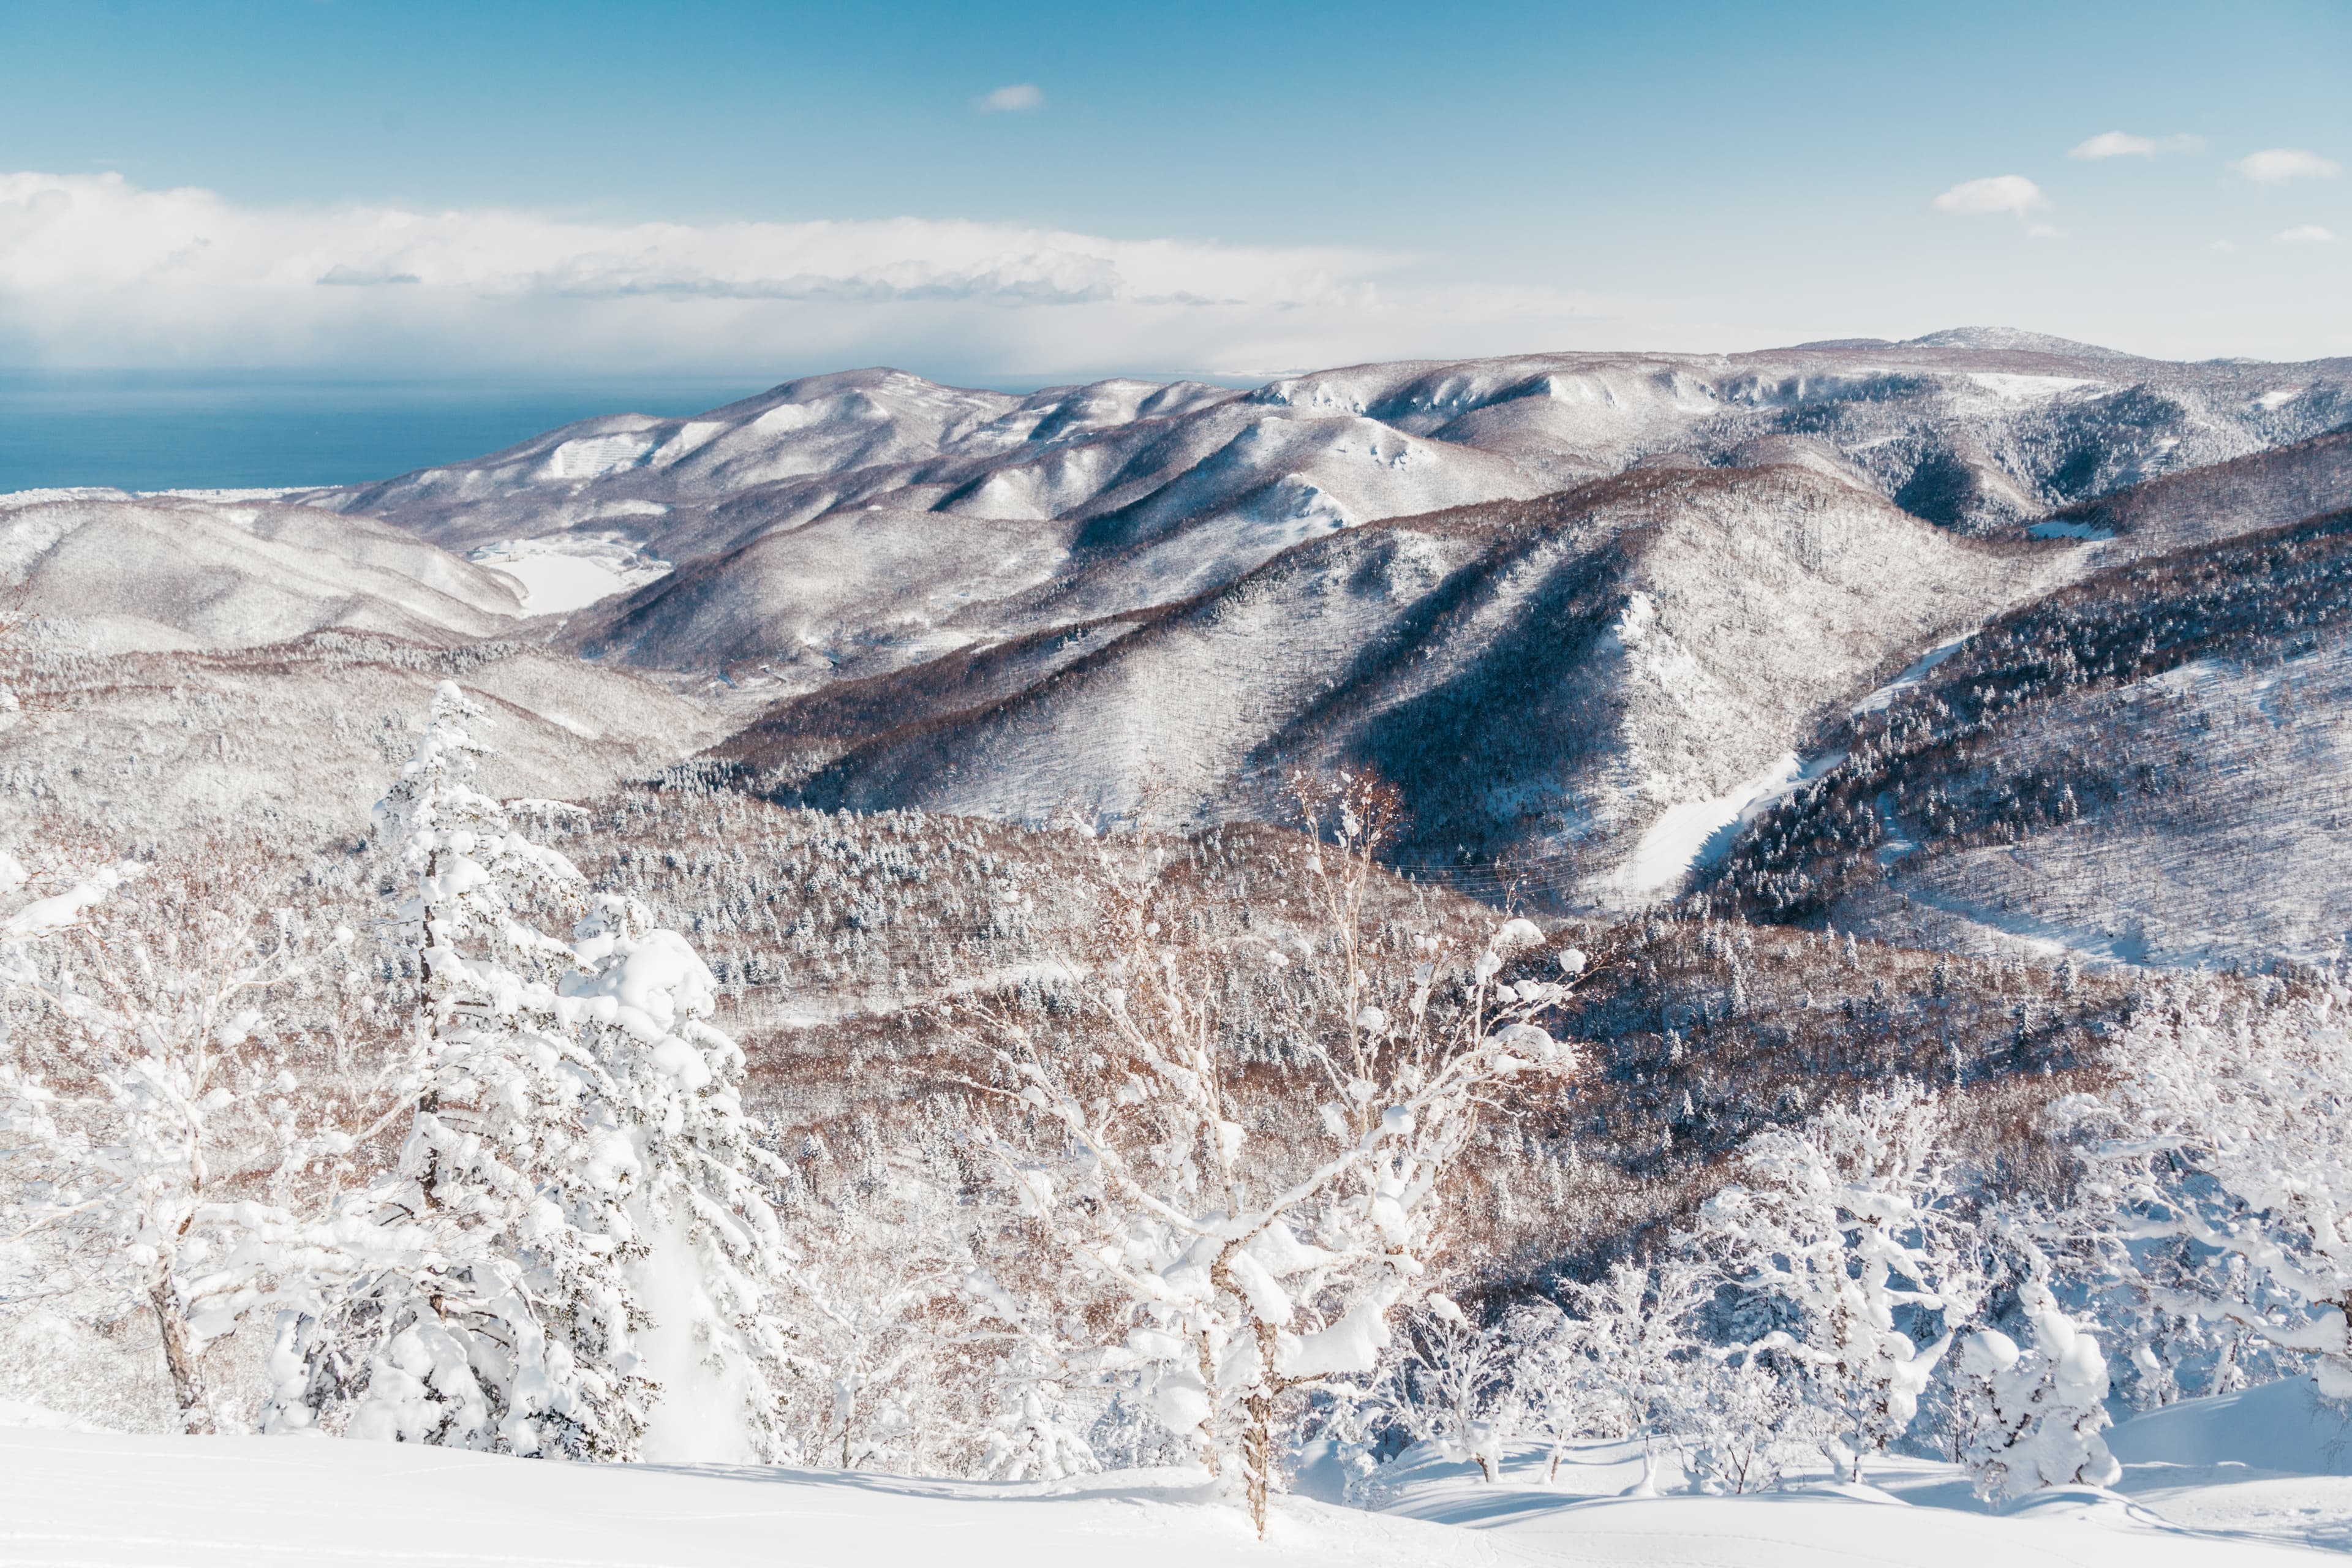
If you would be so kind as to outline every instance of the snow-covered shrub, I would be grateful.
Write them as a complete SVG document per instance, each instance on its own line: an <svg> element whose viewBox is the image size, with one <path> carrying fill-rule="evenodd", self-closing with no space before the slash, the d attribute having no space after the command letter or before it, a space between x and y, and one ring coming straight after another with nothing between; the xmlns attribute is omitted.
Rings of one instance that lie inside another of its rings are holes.
<svg viewBox="0 0 2352 1568"><path fill-rule="evenodd" d="M1502 1331L1509 1350L1508 1374L1518 1423L1523 1432L1545 1439L1550 1447L1546 1480L1556 1479L1568 1446L1590 1434L1595 1401L1590 1393L1584 1344L1585 1324L1564 1312L1554 1301L1539 1299L1516 1304L1505 1316Z"/></svg>
<svg viewBox="0 0 2352 1568"><path fill-rule="evenodd" d="M910 1150L870 1151L824 1203L803 1199L795 1206L794 1236L820 1264L793 1273L788 1299L795 1331L788 1359L793 1376L779 1389L795 1463L916 1472L971 1471L979 1450L989 1449L1005 1472L1022 1468L1011 1449L1026 1447L1014 1410L1045 1418L1055 1395L1036 1362L1025 1360L1005 1377L1024 1386L1004 1390L1005 1452L995 1452L981 1369L1023 1348L1024 1307L989 1276L973 1244L982 1218L946 1184L920 1167ZM1047 1439L1041 1446L1055 1461L1068 1458Z"/></svg>
<svg viewBox="0 0 2352 1568"><path fill-rule="evenodd" d="M1775 1353L1802 1367L1810 1398L1839 1417L1840 1431L1828 1451L1858 1478L1864 1459L1906 1432L1957 1324L1973 1313L1983 1279L1972 1256L1979 1236L1969 1218L1949 1207L1955 1193L1940 1137L1941 1106L1926 1090L1907 1086L1866 1096L1853 1107L1832 1107L1801 1129L1769 1131L1749 1142L1738 1161L1739 1181L1707 1202L1696 1237L1739 1292L1749 1349Z"/></svg>
<svg viewBox="0 0 2352 1568"><path fill-rule="evenodd" d="M1996 1329L1974 1333L1962 1344L1958 1357L1961 1374L1979 1385L1991 1418L1977 1433L1965 1456L1980 1495L2011 1500L2037 1489L2072 1485L2111 1486L2122 1473L2100 1435L2111 1423L2105 1404L2110 1386L2106 1364L2095 1337L2063 1311L2045 1284L2031 1281L2020 1289L2019 1310L2029 1334L2024 1347Z"/></svg>
<svg viewBox="0 0 2352 1568"><path fill-rule="evenodd" d="M1780 1352L1738 1347L1710 1353L1689 1364L1683 1444L1686 1467L1704 1487L1741 1495L1777 1486L1788 1469L1813 1460L1836 1436L1834 1416L1807 1400L1802 1369Z"/></svg>
<svg viewBox="0 0 2352 1568"><path fill-rule="evenodd" d="M1041 1333L1008 1334L1003 1353L991 1367L986 1381L993 1413L989 1416L982 1467L990 1478L1008 1480L1055 1479L1092 1472L1103 1468L1087 1436L1097 1412L1076 1394L1076 1373L1069 1358Z"/></svg>
<svg viewBox="0 0 2352 1568"><path fill-rule="evenodd" d="M1660 1454L1686 1434L1696 1386L1692 1378L1699 1347L1693 1334L1693 1315L1714 1289L1713 1271L1697 1258L1672 1251L1648 1264L1621 1259L1596 1280L1562 1287L1564 1304L1579 1323L1575 1342L1580 1358L1562 1370L1582 1382L1591 1435L1641 1440L1644 1463L1640 1495L1654 1493Z"/></svg>
<svg viewBox="0 0 2352 1568"><path fill-rule="evenodd" d="M0 1054L0 1226L11 1243L6 1263L37 1277L5 1291L10 1298L45 1293L47 1279L68 1279L82 1301L136 1302L152 1316L181 1421L188 1431L212 1431L219 1415L203 1362L207 1343L230 1332L257 1295L267 1233L283 1226L299 1174L316 1155L341 1152L351 1140L309 1115L284 1036L265 1015L274 993L341 950L348 931L320 940L285 916L267 921L234 899L222 910L184 902L170 912L100 908L137 867L108 868L18 911L3 932L10 1001L39 1007L41 1028L18 1031Z"/></svg>
<svg viewBox="0 0 2352 1568"><path fill-rule="evenodd" d="M2174 1342L2201 1337L2215 1344L2206 1392L2225 1392L2241 1344L2307 1366L2326 1395L2352 1399L2352 1037L2346 1028L2347 994L2326 987L2261 1006L2208 983L2182 982L2121 1036L2111 1055L2120 1081L2098 1097L2079 1099L2061 1109L2084 1137L2083 1176L2071 1216L2105 1261L2107 1282L2130 1299L2126 1321L2137 1317Z"/></svg>
<svg viewBox="0 0 2352 1568"><path fill-rule="evenodd" d="M1518 1432L1522 1407L1512 1373L1519 1347L1508 1333L1480 1328L1449 1300L1433 1295L1423 1310L1402 1325L1401 1352L1388 1358L1394 1392L1388 1409L1392 1421L1411 1440L1429 1443L1447 1460L1475 1462L1486 1482L1497 1479L1506 1446Z"/></svg>

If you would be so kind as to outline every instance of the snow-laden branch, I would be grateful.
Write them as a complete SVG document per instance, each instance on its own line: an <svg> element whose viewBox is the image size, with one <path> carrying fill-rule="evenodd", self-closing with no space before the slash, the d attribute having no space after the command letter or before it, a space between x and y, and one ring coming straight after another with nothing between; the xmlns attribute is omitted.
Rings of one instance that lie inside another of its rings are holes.
<svg viewBox="0 0 2352 1568"><path fill-rule="evenodd" d="M2229 1323L2289 1356L2306 1360L2323 1393L2342 1399L2352 1392L2352 1039L2345 1026L2346 993L2326 986L2268 1006L2234 1005L2217 986L2181 983L2165 1005L2138 1017L2112 1048L2116 1082L2101 1095L2072 1100L2064 1110L2082 1143L2084 1179L2071 1220L2105 1263L2109 1279L2152 1307L2183 1320Z"/></svg>
<svg viewBox="0 0 2352 1568"><path fill-rule="evenodd" d="M1078 1266L1120 1303L1121 1339L1102 1348L1102 1364L1134 1374L1158 1419L1213 1471L1240 1482L1261 1522L1275 1461L1276 1402L1304 1384L1370 1373L1391 1341L1391 1316L1428 1298L1445 1220L1442 1192L1503 1084L1570 1075L1579 1056L1533 1021L1567 994L1556 981L1500 982L1501 970L1544 941L1529 921L1506 921L1478 950L1461 955L1425 937L1402 964L1372 948L1370 904L1388 797L1362 781L1343 781L1336 795L1309 800L1309 826L1323 836L1299 847L1294 888L1313 912L1317 961L1330 989L1326 1006L1305 1003L1279 1022L1281 1054L1333 1095L1277 1146L1255 1147L1233 1089L1240 1067L1220 1018L1221 996L1241 954L1177 940L1179 914L1160 847L1140 839L1127 855L1098 851L1097 895L1106 915L1103 951L1062 963L1077 1022L1059 1034L1031 1026L1013 1002L975 991L958 994L949 1018L997 1065L996 1080L978 1085L1001 1110L984 1136L1015 1194Z"/></svg>

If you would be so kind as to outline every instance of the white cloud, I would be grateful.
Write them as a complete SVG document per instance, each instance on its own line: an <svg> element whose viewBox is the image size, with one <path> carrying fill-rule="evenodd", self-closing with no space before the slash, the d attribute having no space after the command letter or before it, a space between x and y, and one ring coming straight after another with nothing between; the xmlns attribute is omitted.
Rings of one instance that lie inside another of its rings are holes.
<svg viewBox="0 0 2352 1568"><path fill-rule="evenodd" d="M1938 212L1967 216L2011 213L2021 218L2029 212L2048 207L2049 202L2035 182L2021 175L2007 174L1968 181L1955 185L1933 199L1931 205Z"/></svg>
<svg viewBox="0 0 2352 1568"><path fill-rule="evenodd" d="M1503 353L1537 342L1717 347L1755 332L1690 321L1663 301L1608 300L1567 289L1426 284L1408 255L1335 247L1253 247L1181 239L1120 239L1002 223L920 219L706 224L584 222L519 211L244 207L205 189L142 189L119 176L0 173L0 364L304 367L467 372L487 369L710 370L915 362L933 371L1001 375L1223 366L1278 370L1378 358Z"/></svg>
<svg viewBox="0 0 2352 1568"><path fill-rule="evenodd" d="M2153 157L2160 153L2198 151L2203 147L2202 139L2192 134L2182 133L2158 138L2137 135L2117 131L2105 132L2091 137L2070 150L2068 156L2080 160L2103 160L2124 156Z"/></svg>
<svg viewBox="0 0 2352 1568"><path fill-rule="evenodd" d="M2299 178L2330 178L2340 173L2340 165L2334 161L2305 149L2279 148L2259 151L2237 162L2233 166L2244 176L2258 183L2273 184Z"/></svg>
<svg viewBox="0 0 2352 1568"><path fill-rule="evenodd" d="M1042 90L1034 84L1023 83L998 88L980 99L977 105L982 112L1003 112L1029 110L1041 107L1045 101Z"/></svg>
<svg viewBox="0 0 2352 1568"><path fill-rule="evenodd" d="M2153 156L2157 150L2157 142L2152 138L2137 136L2120 132L2109 132L2090 138L2073 148L2067 155L2078 159L2100 160L2121 156Z"/></svg>
<svg viewBox="0 0 2352 1568"><path fill-rule="evenodd" d="M2336 237L2329 229L2318 225L2305 225L2292 227L2280 232L2273 238L2284 243L2330 243Z"/></svg>

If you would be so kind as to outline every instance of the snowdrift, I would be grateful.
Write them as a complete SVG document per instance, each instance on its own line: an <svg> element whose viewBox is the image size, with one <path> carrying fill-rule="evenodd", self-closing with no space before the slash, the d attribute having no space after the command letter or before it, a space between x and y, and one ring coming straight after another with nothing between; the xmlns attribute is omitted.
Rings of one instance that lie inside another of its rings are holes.
<svg viewBox="0 0 2352 1568"><path fill-rule="evenodd" d="M604 1568L734 1568L954 1563L974 1568L1202 1568L1226 1563L1469 1568L1554 1563L1810 1568L1827 1563L1965 1568L1997 1563L2091 1568L2214 1568L2312 1560L2283 1543L2190 1533L2109 1493L2050 1494L2007 1518L1951 1506L1949 1472L1917 1463L1891 1467L1885 1488L1817 1485L1749 1498L1614 1498L1640 1472L1639 1456L1621 1446L1580 1452L1557 1489L1542 1486L1543 1456L1519 1455L1496 1486L1480 1486L1463 1467L1407 1456L1380 1512L1293 1497L1279 1501L1264 1543L1251 1538L1246 1517L1190 1472L1124 1472L1059 1483L979 1483L749 1468L566 1465L330 1438L133 1438L48 1426L1 1431L0 1561L90 1567L166 1563L195 1568L287 1562L383 1568L464 1563Z"/></svg>

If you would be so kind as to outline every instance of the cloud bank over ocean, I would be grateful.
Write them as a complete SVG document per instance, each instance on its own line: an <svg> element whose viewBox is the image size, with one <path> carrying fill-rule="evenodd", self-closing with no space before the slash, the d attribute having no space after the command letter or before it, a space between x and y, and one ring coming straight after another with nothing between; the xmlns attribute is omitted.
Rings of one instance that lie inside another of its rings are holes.
<svg viewBox="0 0 2352 1568"><path fill-rule="evenodd" d="M1150 365L1242 374L1354 358L1505 350L1549 342L1678 335L1654 312L1558 289L1416 284L1410 255L1360 249L1113 237L1001 223L908 218L854 222L604 224L499 209L421 211L359 205L310 208L243 206L204 188L145 189L116 174L0 174L0 354L21 363L76 365L205 363L279 368L323 364L550 369L865 362L908 354L1015 372Z"/></svg>

